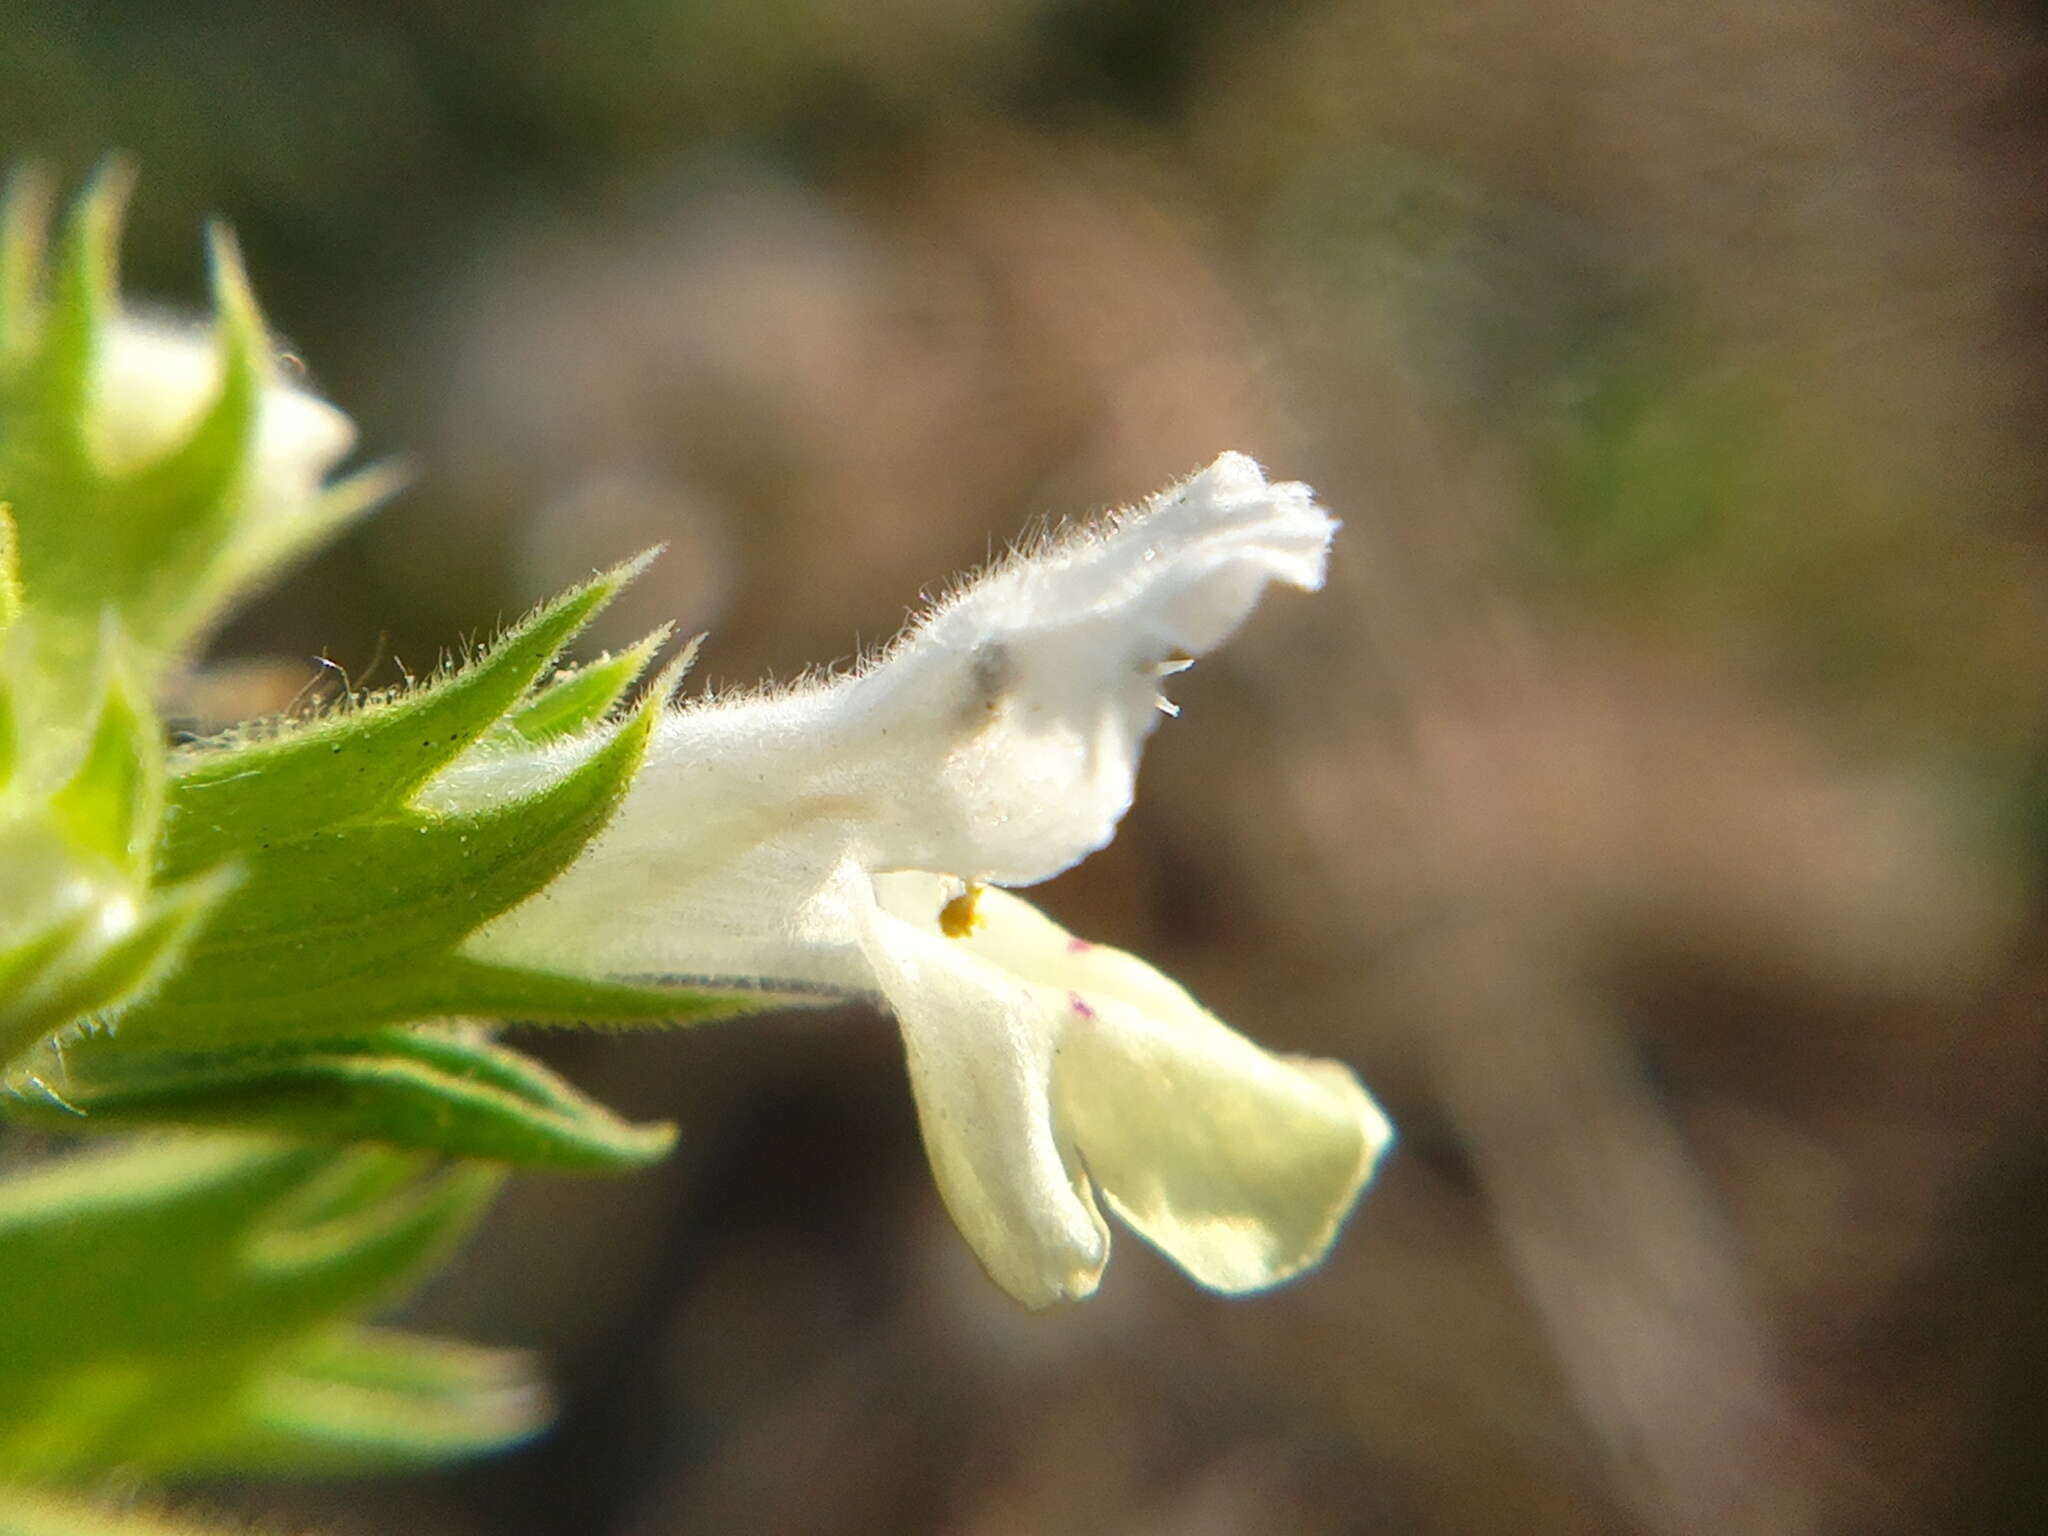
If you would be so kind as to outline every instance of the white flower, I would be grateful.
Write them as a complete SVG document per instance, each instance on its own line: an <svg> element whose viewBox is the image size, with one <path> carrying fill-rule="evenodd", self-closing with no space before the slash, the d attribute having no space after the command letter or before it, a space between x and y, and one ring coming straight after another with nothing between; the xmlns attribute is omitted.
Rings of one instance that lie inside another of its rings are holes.
<svg viewBox="0 0 2048 1536"><path fill-rule="evenodd" d="M946 1205L993 1278L1029 1306L1087 1294L1096 1286L1110 1242L1096 1196L1207 1286L1241 1292L1275 1284L1321 1258L1391 1136L1387 1121L1346 1067L1268 1054L1224 1026L1173 983L1135 958L1072 938L1023 901L987 886L1030 884L1056 874L1107 842L1130 803L1140 746L1167 710L1159 681L1230 636L1271 581L1319 588L1334 526L1302 484L1270 484L1249 457L1228 455L1130 513L1014 556L937 605L869 668L787 693L699 703L661 718L645 764L613 821L560 880L471 938L471 952L496 960L621 978L720 979L884 999L900 1021L926 1146ZM469 809L533 787L591 749L589 742L470 757L429 787L430 807Z"/></svg>
<svg viewBox="0 0 2048 1536"><path fill-rule="evenodd" d="M101 463L117 474L138 469L184 442L218 392L221 373L220 349L211 327L123 313L103 333L95 363L92 433ZM244 492L245 516L268 517L306 511L314 504L326 477L352 447L356 431L346 414L308 390L277 376L267 381L258 410L253 449Z"/></svg>
<svg viewBox="0 0 2048 1536"><path fill-rule="evenodd" d="M118 486L132 475L149 487L147 504L166 555L129 573L111 599L127 640L150 667L190 653L238 595L297 561L388 494L396 476L376 469L330 486L326 479L355 443L355 427L344 413L286 376L268 349L231 257L222 246L224 315L213 328L119 311L96 334L84 435L96 468ZM253 421L226 467L210 449L167 477L151 474L189 444L223 394L225 352L242 335L258 350ZM108 582L95 568L106 554L93 540L52 538L48 529L32 529L48 565L81 567L71 584L100 595ZM79 656L99 631L95 609L90 632L53 628L43 641L59 667L85 665ZM213 473L223 466L231 472L224 482Z"/></svg>

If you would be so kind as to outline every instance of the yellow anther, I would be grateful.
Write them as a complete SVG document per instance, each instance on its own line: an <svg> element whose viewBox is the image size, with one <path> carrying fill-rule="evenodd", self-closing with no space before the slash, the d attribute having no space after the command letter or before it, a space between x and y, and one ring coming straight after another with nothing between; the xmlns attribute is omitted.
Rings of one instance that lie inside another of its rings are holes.
<svg viewBox="0 0 2048 1536"><path fill-rule="evenodd" d="M980 884L969 882L962 893L945 903L939 914L939 925L943 934L949 938L960 939L969 936L980 926L982 919L977 906L983 889Z"/></svg>

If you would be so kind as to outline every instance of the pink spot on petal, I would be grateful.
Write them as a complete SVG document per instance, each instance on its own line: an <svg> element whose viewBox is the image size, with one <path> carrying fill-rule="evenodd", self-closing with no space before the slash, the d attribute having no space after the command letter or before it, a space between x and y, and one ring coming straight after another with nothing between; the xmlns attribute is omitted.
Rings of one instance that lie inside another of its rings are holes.
<svg viewBox="0 0 2048 1536"><path fill-rule="evenodd" d="M1086 953L1095 947L1091 942L1081 938L1069 936L1066 947L1068 953L1073 954Z"/></svg>
<svg viewBox="0 0 2048 1536"><path fill-rule="evenodd" d="M1068 992L1068 1001L1071 1011L1080 1016L1091 1020L1098 1017L1095 1010L1076 992Z"/></svg>

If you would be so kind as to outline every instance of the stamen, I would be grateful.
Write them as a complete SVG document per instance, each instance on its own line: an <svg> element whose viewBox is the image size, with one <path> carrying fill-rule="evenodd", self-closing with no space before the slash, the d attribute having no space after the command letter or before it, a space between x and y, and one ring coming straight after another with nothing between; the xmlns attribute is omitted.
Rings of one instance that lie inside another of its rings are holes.
<svg viewBox="0 0 2048 1536"><path fill-rule="evenodd" d="M968 937L979 928L983 920L978 908L979 900L984 887L978 883L969 882L961 894L946 902L939 914L939 926L945 936L956 939Z"/></svg>

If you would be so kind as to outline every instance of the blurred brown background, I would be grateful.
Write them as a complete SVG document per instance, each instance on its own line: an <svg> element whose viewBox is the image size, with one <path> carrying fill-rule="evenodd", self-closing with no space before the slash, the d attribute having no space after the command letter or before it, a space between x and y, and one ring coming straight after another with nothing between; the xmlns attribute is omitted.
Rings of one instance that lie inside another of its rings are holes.
<svg viewBox="0 0 2048 1536"><path fill-rule="evenodd" d="M206 698L272 708L305 684L321 651L371 683L656 540L670 553L607 620L614 644L666 619L709 632L701 678L783 676L889 634L919 591L1042 516L1131 500L1230 446L1316 485L1347 523L1326 595L1274 598L1239 643L1186 678L1121 841L1041 895L1070 926L1145 952L1258 1039L1353 1061L1381 1093L1405 1140L1324 1269L1274 1296L1230 1303L1199 1292L1127 1235L1095 1301L1026 1317L980 1276L929 1185L889 1024L854 1010L631 1038L563 1037L551 1057L615 1105L683 1121L682 1152L629 1183L524 1180L417 1314L470 1336L545 1349L562 1385L558 1431L502 1462L385 1485L215 1491L222 1505L345 1532L562 1533L1970 1532L2048 1530L2043 861L2048 852L2048 528L2042 519L2048 14L2015 2L1230 0L697 0L129 5L10 0L0 21L0 148L80 173L109 146L142 162L128 261L135 289L193 302L201 217L233 221L273 316L380 454L411 457L416 488L227 635Z"/></svg>

